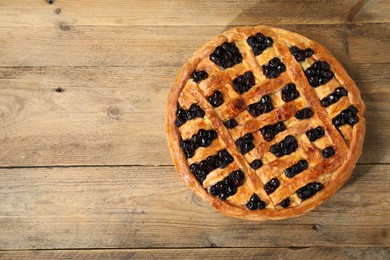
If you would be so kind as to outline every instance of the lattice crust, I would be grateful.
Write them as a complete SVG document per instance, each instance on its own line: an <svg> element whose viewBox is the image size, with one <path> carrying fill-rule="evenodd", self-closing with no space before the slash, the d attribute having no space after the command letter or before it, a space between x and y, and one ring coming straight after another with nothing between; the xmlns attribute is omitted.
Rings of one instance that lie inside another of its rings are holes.
<svg viewBox="0 0 390 260"><path fill-rule="evenodd" d="M265 26L235 28L227 31L200 49L182 68L168 97L167 123L166 127L169 145L177 171L190 188L219 211L230 216L257 220L278 219L299 215L311 210L336 191L350 176L361 151L365 131L364 106L358 89L337 60L321 45L298 34Z"/></svg>

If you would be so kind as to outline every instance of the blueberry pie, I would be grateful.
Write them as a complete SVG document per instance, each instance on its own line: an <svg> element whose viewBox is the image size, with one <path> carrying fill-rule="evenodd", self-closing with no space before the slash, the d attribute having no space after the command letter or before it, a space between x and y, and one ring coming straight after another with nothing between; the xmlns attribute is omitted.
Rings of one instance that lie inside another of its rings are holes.
<svg viewBox="0 0 390 260"><path fill-rule="evenodd" d="M361 153L365 130L364 105L357 87L339 62L321 45L298 34L266 26L232 28L225 32L198 50L190 60L182 67L168 96L167 106L166 129L170 151L178 174L194 192L221 213L234 217L256 220L281 219L303 214L314 208L330 196L348 180Z"/></svg>

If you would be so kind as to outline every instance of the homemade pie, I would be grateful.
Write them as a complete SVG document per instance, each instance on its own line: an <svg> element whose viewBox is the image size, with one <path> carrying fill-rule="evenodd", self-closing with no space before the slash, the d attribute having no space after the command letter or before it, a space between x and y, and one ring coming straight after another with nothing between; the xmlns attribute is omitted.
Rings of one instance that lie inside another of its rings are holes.
<svg viewBox="0 0 390 260"><path fill-rule="evenodd" d="M222 213L234 217L256 220L279 219L300 215L316 207L338 189L348 180L361 153L365 130L364 105L357 87L339 62L321 45L299 34L266 26L232 28L225 32L204 46L182 67L168 96L166 126L169 147L178 174L194 192Z"/></svg>

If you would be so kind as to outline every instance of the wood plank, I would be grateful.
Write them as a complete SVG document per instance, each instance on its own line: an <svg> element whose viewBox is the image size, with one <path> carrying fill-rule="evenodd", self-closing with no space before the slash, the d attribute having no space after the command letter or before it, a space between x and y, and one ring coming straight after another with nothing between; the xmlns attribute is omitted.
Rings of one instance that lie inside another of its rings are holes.
<svg viewBox="0 0 390 260"><path fill-rule="evenodd" d="M385 22L390 20L390 2L388 1L376 0L371 0L367 1L364 1L365 3L363 7L357 12L353 19L354 21L361 22L366 22L374 20L380 22Z"/></svg>
<svg viewBox="0 0 390 260"><path fill-rule="evenodd" d="M0 150L0 166L101 165L172 165L164 134L165 106L167 93L180 67L151 67L147 68L137 67L0 67L0 142L3 146ZM368 108L367 114L368 126L365 145L361 163L390 163L390 133L388 129L389 122L390 96L388 67L381 64L350 64L350 73L360 87ZM55 92L58 87L63 92Z"/></svg>
<svg viewBox="0 0 390 260"><path fill-rule="evenodd" d="M278 259L379 259L389 259L390 252L388 247L347 247L343 248L335 247L327 247L323 248L213 248L191 249L122 249L100 250L42 250L20 251L4 251L0 252L0 259L28 259L97 259L179 259L238 259L259 259L259 257Z"/></svg>
<svg viewBox="0 0 390 260"><path fill-rule="evenodd" d="M223 26L131 26L126 27L102 26L92 26L74 25L63 22L53 26L0 27L1 46L0 51L0 66L122 66L139 67L162 66L180 66L189 58L196 49L228 28ZM360 25L284 25L279 27L298 32L322 43L329 48L336 57L345 64L369 64L388 63L390 59L390 24L366 24Z"/></svg>
<svg viewBox="0 0 390 260"><path fill-rule="evenodd" d="M0 11L0 24L10 26L33 25L33 26L52 25L60 21L70 22L79 25L113 25L117 26L130 25L192 25L196 26L203 25L221 25L264 24L306 24L341 23L354 21L359 22L383 22L390 21L389 10L390 5L388 1L372 0L365 4L364 1L359 0L349 1L345 0L339 1L335 0L327 1L290 1L286 0L270 2L265 0L257 1L243 0L239 1L227 0L223 2L210 0L191 1L187 0L173 1L166 1L152 0L146 1L140 0L126 1L114 0L107 2L93 0L83 3L67 0L55 1L54 5L49 5L43 1L29 0L21 2L9 0L2 0ZM328 8L323 8L325 3Z"/></svg>
<svg viewBox="0 0 390 260"><path fill-rule="evenodd" d="M389 175L390 165L365 165L358 166L348 184L318 208L304 216L286 220L260 223L230 218L217 213L205 202L195 196L176 175L172 167L115 167L4 169L0 169L0 240L1 250L30 249L110 248L217 247L258 247L365 246L390 246L388 236L390 226Z"/></svg>

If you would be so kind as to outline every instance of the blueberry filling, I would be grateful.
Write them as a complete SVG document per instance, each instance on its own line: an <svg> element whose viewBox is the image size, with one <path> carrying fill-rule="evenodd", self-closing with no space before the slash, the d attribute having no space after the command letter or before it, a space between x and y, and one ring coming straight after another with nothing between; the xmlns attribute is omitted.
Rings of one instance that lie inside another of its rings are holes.
<svg viewBox="0 0 390 260"><path fill-rule="evenodd" d="M268 64L262 66L262 69L265 76L269 79L276 78L282 73L286 70L286 66L280 61L280 59L275 57L268 62Z"/></svg>
<svg viewBox="0 0 390 260"><path fill-rule="evenodd" d="M218 91L215 91L212 95L207 98L208 102L214 107L218 107L223 104L224 100L223 99L223 95L220 91L216 90Z"/></svg>
<svg viewBox="0 0 390 260"><path fill-rule="evenodd" d="M327 159L328 158L332 157L335 153L334 148L330 146L328 147L323 150L322 149L322 153L323 157Z"/></svg>
<svg viewBox="0 0 390 260"><path fill-rule="evenodd" d="M333 73L330 69L330 65L325 61L316 61L310 67L306 69L305 74L307 78L310 85L314 87L317 87L321 85L325 84L334 77Z"/></svg>
<svg viewBox="0 0 390 260"><path fill-rule="evenodd" d="M226 42L219 46L218 46L212 54L210 54L210 60L217 65L222 67L225 69L232 67L242 61L242 56L235 44L236 43L230 43Z"/></svg>
<svg viewBox="0 0 390 260"><path fill-rule="evenodd" d="M261 128L260 131L265 141L270 141L279 133L285 130L286 130L286 128L283 122L281 121L275 124L271 125L268 125Z"/></svg>
<svg viewBox="0 0 390 260"><path fill-rule="evenodd" d="M300 110L295 113L295 117L300 120L307 119L313 116L314 113L313 112L310 108L305 108L301 110Z"/></svg>
<svg viewBox="0 0 390 260"><path fill-rule="evenodd" d="M225 200L230 196L234 195L237 191L238 187L242 185L244 183L245 177L244 173L240 170L236 170L236 171L231 172L226 178L210 187L209 191L211 195L216 196L218 196L221 200Z"/></svg>
<svg viewBox="0 0 390 260"><path fill-rule="evenodd" d="M254 117L256 117L264 113L267 113L274 109L271 98L269 95L266 95L262 97L259 102L252 104L249 105L247 109L248 112Z"/></svg>
<svg viewBox="0 0 390 260"><path fill-rule="evenodd" d="M180 146L183 151L186 158L192 158L194 154L196 149L200 147L208 147L215 138L217 138L217 133L213 130L208 130L200 129L197 134L194 134L191 139L185 140L180 140Z"/></svg>
<svg viewBox="0 0 390 260"><path fill-rule="evenodd" d="M236 140L236 145L238 148L241 154L245 154L254 148L253 141L253 135L249 133L247 133L242 137Z"/></svg>
<svg viewBox="0 0 390 260"><path fill-rule="evenodd" d="M271 146L269 151L277 157L281 157L285 155L288 155L294 152L298 147L297 141L296 141L295 137L289 135L285 137L285 139L278 143Z"/></svg>
<svg viewBox="0 0 390 260"><path fill-rule="evenodd" d="M300 161L293 165L287 168L284 172L284 174L287 176L285 177L291 178L307 169L308 167L308 162L305 160L300 160Z"/></svg>
<svg viewBox="0 0 390 260"><path fill-rule="evenodd" d="M347 124L351 126L353 126L357 123L359 122L359 118L357 115L358 111L355 106L351 105L351 106L344 110L332 120L333 124L336 128L338 128L343 125Z"/></svg>
<svg viewBox="0 0 390 260"><path fill-rule="evenodd" d="M314 51L312 49L308 48L304 50L302 50L295 46L294 46L290 48L290 51L293 55L296 60L300 62L304 61L307 58L311 57L314 53Z"/></svg>
<svg viewBox="0 0 390 260"><path fill-rule="evenodd" d="M266 207L266 203L259 198L256 194L253 194L249 200L246 204L246 206L248 209L252 211L258 209L264 209Z"/></svg>
<svg viewBox="0 0 390 260"><path fill-rule="evenodd" d="M289 207L291 202L289 198L287 198L283 200L280 204L283 208L285 208Z"/></svg>
<svg viewBox="0 0 390 260"><path fill-rule="evenodd" d="M296 99L300 96L299 92L298 92L294 83L290 83L286 85L285 85L282 90L282 99L284 102L288 102L292 101Z"/></svg>
<svg viewBox="0 0 390 260"><path fill-rule="evenodd" d="M296 192L296 193L301 200L303 201L313 196L319 191L323 189L323 184L318 182L310 182L312 183L308 183L306 186L299 188Z"/></svg>
<svg viewBox="0 0 390 260"><path fill-rule="evenodd" d="M307 131L306 130L306 135L311 142L313 142L317 140L325 135L325 133L322 127L318 126L318 127L311 129Z"/></svg>
<svg viewBox="0 0 390 260"><path fill-rule="evenodd" d="M178 127L182 125L187 121L197 117L201 117L200 118L204 117L205 113L200 107L198 104L192 104L188 110L183 109L178 103L178 107L176 113L176 118L175 123Z"/></svg>
<svg viewBox="0 0 390 260"><path fill-rule="evenodd" d="M272 38L264 36L262 33L255 33L257 34L248 37L247 40L248 45L251 47L255 56L259 55L266 49L271 46L272 46L273 42Z"/></svg>
<svg viewBox="0 0 390 260"><path fill-rule="evenodd" d="M224 125L229 129L231 129L237 126L238 124L236 120L234 119L230 119L226 121L225 120Z"/></svg>
<svg viewBox="0 0 390 260"><path fill-rule="evenodd" d="M337 102L341 97L349 95L346 89L342 87L338 87L335 91L330 94L322 99L321 100L321 104L323 107L327 107Z"/></svg>
<svg viewBox="0 0 390 260"><path fill-rule="evenodd" d="M255 85L255 79L253 73L250 71L248 71L243 74L236 77L233 81L233 86L235 91L241 94L242 94L248 91L251 87Z"/></svg>
<svg viewBox="0 0 390 260"><path fill-rule="evenodd" d="M191 76L191 77L195 83L199 83L199 82L208 78L208 76L207 72L203 71L194 71Z"/></svg>
<svg viewBox="0 0 390 260"><path fill-rule="evenodd" d="M269 181L269 182L264 185L264 190L266 191L267 195L272 194L280 185L280 181L276 178L274 178Z"/></svg>
<svg viewBox="0 0 390 260"><path fill-rule="evenodd" d="M263 163L261 159L256 159L254 160L250 163L250 167L255 170L259 169L263 164Z"/></svg>
<svg viewBox="0 0 390 260"><path fill-rule="evenodd" d="M226 166L234 161L233 157L224 149L219 151L216 155L212 155L208 157L204 160L202 161L198 164L194 163L190 165L190 170L201 184L210 172L217 168L225 168Z"/></svg>

